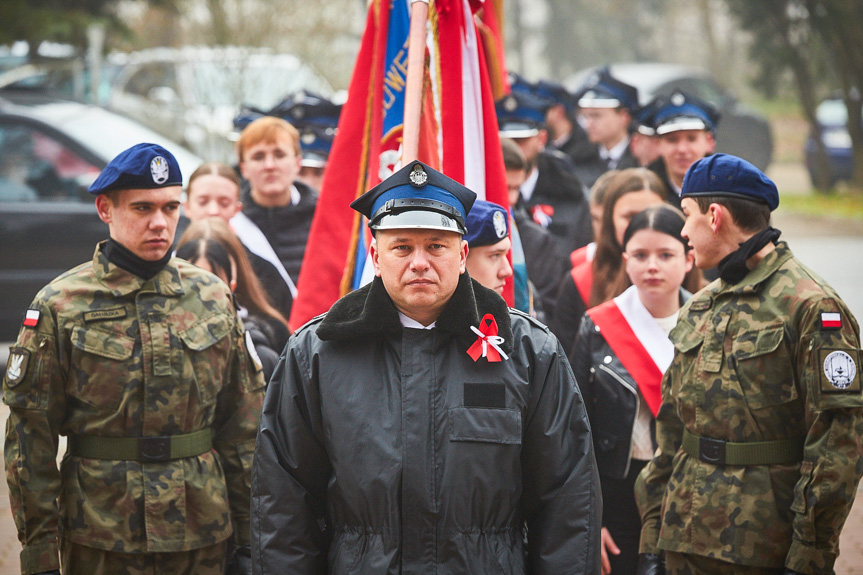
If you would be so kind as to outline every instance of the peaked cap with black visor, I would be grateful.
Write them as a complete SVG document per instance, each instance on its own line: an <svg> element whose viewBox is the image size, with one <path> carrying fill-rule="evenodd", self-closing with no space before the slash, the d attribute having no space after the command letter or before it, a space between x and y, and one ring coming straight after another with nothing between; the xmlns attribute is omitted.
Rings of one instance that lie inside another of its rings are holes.
<svg viewBox="0 0 863 575"><path fill-rule="evenodd" d="M466 232L465 220L476 198L476 194L465 186L420 161L415 161L408 164L351 203L351 207L367 217L373 234L378 230L403 229L431 229L455 232L464 236Z"/></svg>

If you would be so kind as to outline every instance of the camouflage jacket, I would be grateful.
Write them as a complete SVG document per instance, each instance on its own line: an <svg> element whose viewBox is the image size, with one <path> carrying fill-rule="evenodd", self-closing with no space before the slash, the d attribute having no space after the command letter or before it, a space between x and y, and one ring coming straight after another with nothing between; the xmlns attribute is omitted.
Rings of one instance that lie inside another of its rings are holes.
<svg viewBox="0 0 863 575"><path fill-rule="evenodd" d="M249 355L241 321L237 319L228 288L216 277L175 258L151 279L146 281L110 263L98 246L93 260L62 274L39 292L29 310L15 347L10 349L9 368L3 382L4 399L11 411L6 433L5 460L12 510L22 546L21 564L24 575L57 568L58 528L71 542L118 552L175 552L211 545L227 538L234 527L239 544L249 543L250 474L256 432L262 406L264 382L254 355ZM120 461L74 457L67 453L57 470L58 436L83 435L117 437L171 436L209 428L214 431L214 449L197 456L163 462Z"/></svg>
<svg viewBox="0 0 863 575"><path fill-rule="evenodd" d="M769 567L787 567L802 573L830 573L838 551L839 534L852 505L863 465L863 399L859 371L859 326L835 291L800 263L782 242L739 283L733 285L718 279L697 294L683 307L677 327L671 332L676 354L662 384L663 401L657 418L658 452L637 480L636 497L643 517L641 552L664 550L705 556L739 564ZM789 438L806 438L802 463L777 465L719 466L688 456L681 448L683 429L697 436L735 442L771 441ZM830 369L839 359L846 371L839 373Z"/></svg>

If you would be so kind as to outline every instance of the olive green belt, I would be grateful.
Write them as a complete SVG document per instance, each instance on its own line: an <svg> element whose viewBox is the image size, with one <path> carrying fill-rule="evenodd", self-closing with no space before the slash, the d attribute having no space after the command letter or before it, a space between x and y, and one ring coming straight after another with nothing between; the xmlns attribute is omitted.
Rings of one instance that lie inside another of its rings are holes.
<svg viewBox="0 0 863 575"><path fill-rule="evenodd" d="M805 438L801 437L770 441L752 442L731 442L696 436L684 429L682 447L687 454L702 461L718 465L768 465L797 463L803 459L803 453Z"/></svg>
<svg viewBox="0 0 863 575"><path fill-rule="evenodd" d="M190 433L177 435L133 438L127 437L108 437L85 435L73 435L68 437L68 449L71 455L83 458L113 460L126 460L142 462L160 462L200 455L212 449L213 432L210 428Z"/></svg>

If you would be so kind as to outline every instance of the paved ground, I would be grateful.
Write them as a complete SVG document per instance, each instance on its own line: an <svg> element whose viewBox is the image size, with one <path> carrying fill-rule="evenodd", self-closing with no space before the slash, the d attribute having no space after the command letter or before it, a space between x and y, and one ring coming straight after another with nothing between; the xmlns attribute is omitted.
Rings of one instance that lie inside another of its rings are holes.
<svg viewBox="0 0 863 575"><path fill-rule="evenodd" d="M828 281L848 303L857 318L863 322L863 290L858 289L863 272L863 221L807 218L782 213L781 205L774 218L774 225L783 231L783 239L787 239L798 257ZM835 575L863 575L863 487L862 485L840 540L840 556L835 567ZM20 572L18 555L20 550L9 508L6 483L0 479L0 575L14 575ZM771 169L768 174L776 181L780 191L805 189L800 179L807 177L800 166L779 165ZM4 429L9 410L4 405L0 405L0 429Z"/></svg>

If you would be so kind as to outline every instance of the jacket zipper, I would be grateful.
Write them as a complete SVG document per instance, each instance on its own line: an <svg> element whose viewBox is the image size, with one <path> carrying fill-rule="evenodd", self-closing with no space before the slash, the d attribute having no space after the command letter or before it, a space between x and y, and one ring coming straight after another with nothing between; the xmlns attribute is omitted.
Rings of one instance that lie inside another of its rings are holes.
<svg viewBox="0 0 863 575"><path fill-rule="evenodd" d="M637 420L640 408L640 400L638 390L632 386L627 382L618 374L615 371L603 364L599 366L599 368L609 374L634 395L636 400L636 413L632 423ZM628 476L630 465L632 458L632 427L630 427L630 431L628 456L624 473L624 477Z"/></svg>

